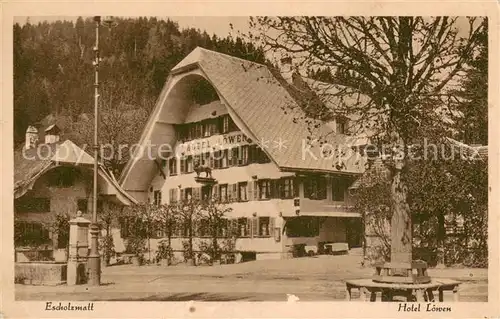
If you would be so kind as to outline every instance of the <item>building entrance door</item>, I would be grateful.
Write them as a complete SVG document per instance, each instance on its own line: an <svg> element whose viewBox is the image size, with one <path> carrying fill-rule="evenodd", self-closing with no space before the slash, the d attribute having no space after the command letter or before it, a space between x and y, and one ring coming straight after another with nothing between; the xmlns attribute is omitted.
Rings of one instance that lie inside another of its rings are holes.
<svg viewBox="0 0 500 319"><path fill-rule="evenodd" d="M361 218L348 218L346 224L347 239L349 247L350 248L362 247L362 240L363 236L362 231L362 223Z"/></svg>

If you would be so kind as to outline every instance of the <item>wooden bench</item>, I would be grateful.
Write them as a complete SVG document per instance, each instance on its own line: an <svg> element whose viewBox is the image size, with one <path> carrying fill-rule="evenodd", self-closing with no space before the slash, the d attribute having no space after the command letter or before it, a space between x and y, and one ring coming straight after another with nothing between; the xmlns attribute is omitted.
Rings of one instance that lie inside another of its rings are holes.
<svg viewBox="0 0 500 319"><path fill-rule="evenodd" d="M453 301L459 301L459 289L460 282L449 279L432 279L430 283L415 284L393 283L387 283L375 282L371 279L359 279L355 280L350 280L346 281L346 300L352 300L352 289L358 289L360 293L360 301L367 301L367 295L370 295L370 301L377 301L377 292L380 292L381 297L381 301L393 301L395 296L400 296L405 297L407 301L415 301L420 302L425 301L432 302L436 301L434 295L434 291L438 291L438 301L443 303L444 297L444 291L453 291Z"/></svg>
<svg viewBox="0 0 500 319"><path fill-rule="evenodd" d="M325 251L331 254L348 253L349 249L348 243L328 243L324 245L325 249Z"/></svg>

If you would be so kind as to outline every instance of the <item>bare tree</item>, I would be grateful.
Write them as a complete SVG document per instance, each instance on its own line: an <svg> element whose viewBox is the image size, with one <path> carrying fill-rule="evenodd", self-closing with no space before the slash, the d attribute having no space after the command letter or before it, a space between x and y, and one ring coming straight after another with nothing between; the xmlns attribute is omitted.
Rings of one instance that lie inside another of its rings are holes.
<svg viewBox="0 0 500 319"><path fill-rule="evenodd" d="M480 33L486 25L481 18L429 17L259 17L250 19L251 38L263 44L267 52L271 51L282 57L292 58L292 62L299 71L304 70L310 73L328 67L331 71L331 83L315 88L319 92L323 103L315 120L320 121L329 115L347 114L352 120L351 129L353 133L364 133L375 141L391 148L391 155L385 163L391 171L391 204L393 211L391 222L391 261L396 262L410 262L412 257L412 227L405 180L409 151L408 146L423 134L423 129L447 126L446 117L450 115L453 107L451 89L456 86L468 63L477 53L475 49ZM458 26L464 26L465 30L459 30Z"/></svg>
<svg viewBox="0 0 500 319"><path fill-rule="evenodd" d="M223 225L224 221L228 221L224 217L233 210L232 208L227 206L219 201L215 198L211 198L213 199L203 201L202 213L203 217L207 218L208 220L209 229L212 242L211 252L211 256L212 260L217 260L220 256L220 250L218 242L218 238L222 236L221 232L224 226L228 225Z"/></svg>
<svg viewBox="0 0 500 319"><path fill-rule="evenodd" d="M154 100L143 100L139 109L135 91L130 85L110 81L104 82L101 86L101 93L102 97L101 101L99 117L99 142L101 146L101 151L100 155L105 165L117 176L119 175L123 166L130 159L130 147L139 140L140 134L147 120L148 112L152 107ZM72 125L71 138L80 145L87 145L89 148L93 143L94 126L93 115L83 115Z"/></svg>
<svg viewBox="0 0 500 319"><path fill-rule="evenodd" d="M152 219L154 223L159 223L159 227L157 228L162 230L166 235L168 242L168 246L171 247L171 239L176 226L176 220L178 216L178 212L176 204L164 204L159 206L154 205L152 208Z"/></svg>
<svg viewBox="0 0 500 319"><path fill-rule="evenodd" d="M197 198L190 198L178 202L172 206L175 215L180 217L181 225L183 233L183 237L187 237L187 245L185 253L185 257L192 260L194 263L194 254L193 239L195 236L195 231L196 225L200 219L203 214L203 206L201 201Z"/></svg>

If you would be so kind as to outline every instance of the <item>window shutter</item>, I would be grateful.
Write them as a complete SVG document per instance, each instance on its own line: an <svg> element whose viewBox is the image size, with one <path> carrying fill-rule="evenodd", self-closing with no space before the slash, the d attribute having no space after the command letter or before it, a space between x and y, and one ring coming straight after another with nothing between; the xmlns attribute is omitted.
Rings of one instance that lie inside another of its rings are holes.
<svg viewBox="0 0 500 319"><path fill-rule="evenodd" d="M254 194L253 196L254 190L253 183L251 182L247 184L247 200L253 200L254 198Z"/></svg>
<svg viewBox="0 0 500 319"><path fill-rule="evenodd" d="M181 174L185 173L186 169L186 165L185 165L186 163L184 158L181 158L180 161L180 172Z"/></svg>
<svg viewBox="0 0 500 319"><path fill-rule="evenodd" d="M170 203L174 202L175 201L174 198L174 193L175 189L169 189L168 198Z"/></svg>
<svg viewBox="0 0 500 319"><path fill-rule="evenodd" d="M238 184L236 183L228 186L231 188L231 201L238 201Z"/></svg>
<svg viewBox="0 0 500 319"><path fill-rule="evenodd" d="M299 182L298 178L293 178L293 196L295 197L299 197Z"/></svg>
<svg viewBox="0 0 500 319"><path fill-rule="evenodd" d="M234 184L233 185L234 201L238 201L239 199L239 192L238 185L239 187L238 183L236 183Z"/></svg>
<svg viewBox="0 0 500 319"><path fill-rule="evenodd" d="M252 218L246 218L246 224L245 226L246 230L246 234L247 236L251 236L252 234Z"/></svg>
<svg viewBox="0 0 500 319"><path fill-rule="evenodd" d="M232 202L233 200L233 191L232 184L227 184L227 191L226 189L227 195L227 202Z"/></svg>
<svg viewBox="0 0 500 319"><path fill-rule="evenodd" d="M214 157L212 156L209 155L211 154L207 154L207 156L209 159L209 167L213 169L214 167L215 169L214 161Z"/></svg>
<svg viewBox="0 0 500 319"><path fill-rule="evenodd" d="M252 188L253 188L253 198L251 198L249 199L258 200L259 198L259 190L258 181L253 181L249 187Z"/></svg>
<svg viewBox="0 0 500 319"><path fill-rule="evenodd" d="M269 220L269 235L272 237L274 237L275 219L275 217L270 217Z"/></svg>
<svg viewBox="0 0 500 319"><path fill-rule="evenodd" d="M258 237L259 235L259 228L258 217L255 217L250 220L252 224L252 231L251 236L254 237Z"/></svg>
<svg viewBox="0 0 500 319"><path fill-rule="evenodd" d="M181 194L180 198L181 196L180 200L183 201L185 200L185 189L181 189L180 192L180 196Z"/></svg>
<svg viewBox="0 0 500 319"><path fill-rule="evenodd" d="M230 235L231 236L239 237L238 222L238 220L234 218L232 218L231 220L230 218L229 232L228 232Z"/></svg>
<svg viewBox="0 0 500 319"><path fill-rule="evenodd" d="M219 190L219 185L217 184L215 185L213 185L212 190L212 197L217 201L221 200L220 199Z"/></svg>
<svg viewBox="0 0 500 319"><path fill-rule="evenodd" d="M271 180L271 187L270 198L280 198L279 191L280 180Z"/></svg>

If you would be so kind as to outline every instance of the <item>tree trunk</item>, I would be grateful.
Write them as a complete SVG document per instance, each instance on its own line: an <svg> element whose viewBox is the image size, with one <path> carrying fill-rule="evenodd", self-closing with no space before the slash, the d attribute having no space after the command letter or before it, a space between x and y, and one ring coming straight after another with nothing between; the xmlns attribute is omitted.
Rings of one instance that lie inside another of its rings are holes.
<svg viewBox="0 0 500 319"><path fill-rule="evenodd" d="M173 230L171 226L169 225L167 229L167 234L168 246L171 247L171 243L172 233Z"/></svg>
<svg viewBox="0 0 500 319"><path fill-rule="evenodd" d="M189 258L193 259L194 258L193 245L193 223L191 219L189 221L189 253L188 251Z"/></svg>
<svg viewBox="0 0 500 319"><path fill-rule="evenodd" d="M212 260L214 260L218 259L218 248L217 237L217 233L216 229L213 233L212 237L213 253Z"/></svg>
<svg viewBox="0 0 500 319"><path fill-rule="evenodd" d="M444 215L439 213L438 217L438 221L437 240L437 263L440 265L444 265L445 263L444 248L445 234L445 224Z"/></svg>
<svg viewBox="0 0 500 319"><path fill-rule="evenodd" d="M391 192L393 208L393 213L391 223L391 262L401 262L406 263L412 261L412 229L411 214L407 200L407 188L402 177L403 164L401 163L396 169L392 177Z"/></svg>
<svg viewBox="0 0 500 319"><path fill-rule="evenodd" d="M367 254L367 245L366 226L366 212L363 211L362 216L362 249L363 259L362 263L364 266L365 259L366 261L368 257Z"/></svg>

